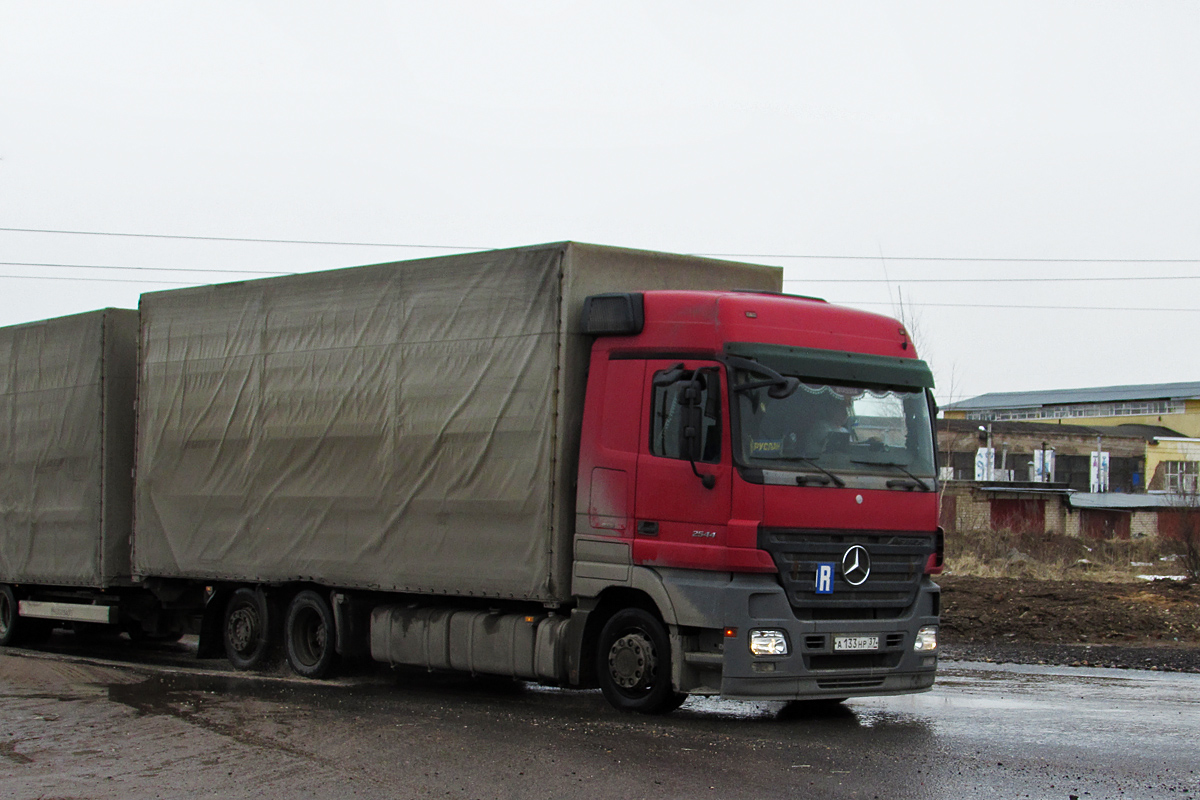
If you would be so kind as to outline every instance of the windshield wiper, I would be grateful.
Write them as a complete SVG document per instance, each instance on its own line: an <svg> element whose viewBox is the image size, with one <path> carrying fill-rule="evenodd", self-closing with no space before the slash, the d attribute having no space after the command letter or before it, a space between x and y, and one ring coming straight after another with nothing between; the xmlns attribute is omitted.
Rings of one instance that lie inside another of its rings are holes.
<svg viewBox="0 0 1200 800"><path fill-rule="evenodd" d="M903 464L895 462L888 462L861 460L851 459L851 463L876 466L887 467L898 469L914 481L924 491L932 491L931 487L920 478L907 469ZM889 481L887 485L891 489L894 483Z"/></svg>
<svg viewBox="0 0 1200 800"><path fill-rule="evenodd" d="M798 456L792 456L787 459L802 461L809 464L829 478L837 487L842 488L846 486L845 481L833 473L821 466L815 459ZM798 485L803 485L801 482L805 476L797 476L796 480Z"/></svg>

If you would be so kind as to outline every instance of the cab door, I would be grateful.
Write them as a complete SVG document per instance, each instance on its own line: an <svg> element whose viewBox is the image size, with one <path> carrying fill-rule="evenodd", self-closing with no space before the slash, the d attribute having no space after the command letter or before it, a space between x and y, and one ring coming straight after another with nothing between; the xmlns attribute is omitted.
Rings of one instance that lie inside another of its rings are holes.
<svg viewBox="0 0 1200 800"><path fill-rule="evenodd" d="M635 495L634 562L648 565L701 568L724 562L727 529L731 513L732 483L727 400L724 370L716 361L648 360L643 401L642 441L639 450Z"/></svg>

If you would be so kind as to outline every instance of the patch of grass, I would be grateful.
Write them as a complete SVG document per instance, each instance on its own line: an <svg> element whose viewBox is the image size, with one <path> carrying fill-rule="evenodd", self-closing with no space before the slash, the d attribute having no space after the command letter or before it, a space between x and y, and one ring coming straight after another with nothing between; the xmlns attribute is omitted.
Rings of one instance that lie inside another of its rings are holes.
<svg viewBox="0 0 1200 800"><path fill-rule="evenodd" d="M1172 542L1153 539L1099 541L1070 537L1059 534L1027 533L1005 530L962 531L946 536L946 570L949 574L1048 580L1089 580L1109 582L1131 582L1137 580L1137 575L1156 571L1162 556L1168 555L1175 549ZM1154 567L1132 566L1136 563L1156 565Z"/></svg>

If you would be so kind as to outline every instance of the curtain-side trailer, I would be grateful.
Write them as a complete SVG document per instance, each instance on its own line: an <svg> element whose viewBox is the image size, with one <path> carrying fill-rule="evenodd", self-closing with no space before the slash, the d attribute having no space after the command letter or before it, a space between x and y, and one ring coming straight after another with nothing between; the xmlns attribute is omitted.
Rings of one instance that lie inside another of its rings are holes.
<svg viewBox="0 0 1200 800"><path fill-rule="evenodd" d="M322 678L343 658L368 656L389 664L496 674L566 686L598 686L618 709L668 711L692 693L775 699L835 698L927 690L936 674L940 558L930 373L897 321L782 293L779 268L573 243L561 243L144 294L138 312L111 310L0 330L0 644L45 636L52 626L114 625L137 637L200 633L199 654L223 653L240 669L258 669L280 648L297 674Z"/></svg>

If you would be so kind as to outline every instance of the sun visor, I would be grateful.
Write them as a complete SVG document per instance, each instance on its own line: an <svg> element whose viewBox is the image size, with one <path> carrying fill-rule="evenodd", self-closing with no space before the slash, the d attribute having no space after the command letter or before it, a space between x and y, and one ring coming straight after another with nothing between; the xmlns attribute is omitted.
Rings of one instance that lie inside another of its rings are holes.
<svg viewBox="0 0 1200 800"><path fill-rule="evenodd" d="M782 374L823 381L892 386L913 389L934 388L934 379L929 366L923 361L917 359L768 344L744 343L728 343L725 347L725 354L756 360Z"/></svg>

